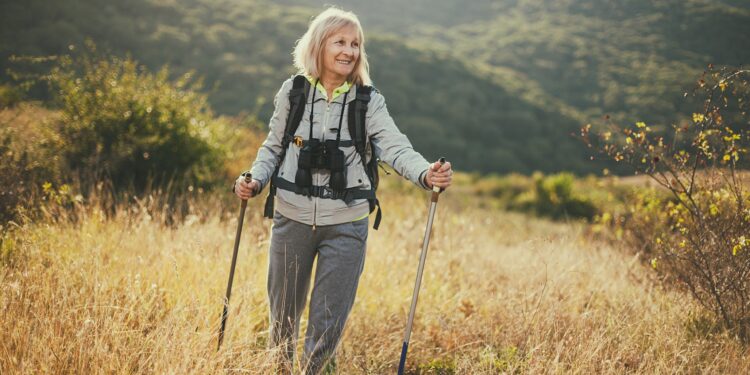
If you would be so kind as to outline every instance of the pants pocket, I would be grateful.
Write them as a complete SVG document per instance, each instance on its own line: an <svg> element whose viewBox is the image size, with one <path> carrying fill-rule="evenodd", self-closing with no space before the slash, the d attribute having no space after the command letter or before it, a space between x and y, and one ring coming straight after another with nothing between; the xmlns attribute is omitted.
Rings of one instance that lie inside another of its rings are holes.
<svg viewBox="0 0 750 375"><path fill-rule="evenodd" d="M351 227L353 235L362 241L366 242L368 236L369 230L369 217L365 217L365 218L355 221L349 223Z"/></svg>

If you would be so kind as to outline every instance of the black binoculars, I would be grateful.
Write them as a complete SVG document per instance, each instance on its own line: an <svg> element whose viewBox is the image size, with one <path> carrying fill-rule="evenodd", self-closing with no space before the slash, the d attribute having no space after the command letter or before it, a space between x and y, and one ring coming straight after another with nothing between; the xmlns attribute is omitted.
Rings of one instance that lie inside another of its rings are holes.
<svg viewBox="0 0 750 375"><path fill-rule="evenodd" d="M298 167L295 178L295 184L300 187L306 188L312 186L312 169L322 169L330 171L330 187L335 191L342 191L346 189L345 161L344 152L338 148L337 140L327 140L323 143L317 139L311 139L304 142L303 146L300 151L298 161Z"/></svg>

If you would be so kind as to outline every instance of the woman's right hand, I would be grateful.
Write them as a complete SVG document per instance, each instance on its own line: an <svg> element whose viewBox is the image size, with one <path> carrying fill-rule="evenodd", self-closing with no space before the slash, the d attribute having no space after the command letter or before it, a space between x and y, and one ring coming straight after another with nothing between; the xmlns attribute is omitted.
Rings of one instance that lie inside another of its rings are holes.
<svg viewBox="0 0 750 375"><path fill-rule="evenodd" d="M253 197L257 195L260 185L258 181L254 179L247 183L244 176L239 176L235 182L234 191L237 196L241 199L246 200Z"/></svg>

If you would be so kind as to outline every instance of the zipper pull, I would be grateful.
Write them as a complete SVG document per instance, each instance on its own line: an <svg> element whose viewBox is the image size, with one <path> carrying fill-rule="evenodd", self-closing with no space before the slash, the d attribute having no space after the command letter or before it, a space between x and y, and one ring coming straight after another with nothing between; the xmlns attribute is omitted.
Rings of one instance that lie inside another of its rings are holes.
<svg viewBox="0 0 750 375"><path fill-rule="evenodd" d="M315 231L316 229L316 225L314 222L312 226L312 231Z"/></svg>

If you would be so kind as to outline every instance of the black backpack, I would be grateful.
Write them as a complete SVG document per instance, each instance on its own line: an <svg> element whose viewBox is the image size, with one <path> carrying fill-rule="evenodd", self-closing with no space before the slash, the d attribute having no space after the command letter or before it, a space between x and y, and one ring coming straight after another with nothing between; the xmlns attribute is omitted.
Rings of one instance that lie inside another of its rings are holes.
<svg viewBox="0 0 750 375"><path fill-rule="evenodd" d="M371 214L377 208L377 212L373 228L378 229L382 216L382 211L375 193L379 182L378 169L378 159L374 156L367 162L366 157L366 149L368 138L366 131L366 114L373 86L358 85L356 91L356 98L349 103L348 120L348 126L354 147L359 155L371 185L371 190L361 190L349 189L341 194L332 195L329 190L325 196L321 189L306 190L305 193L313 196L334 199L342 199L346 201L359 198L366 198L369 202ZM265 203L264 216L268 218L273 218L274 210L274 200L276 189L280 188L297 192L299 188L290 182L278 177L280 167L285 158L286 152L302 119L308 93L311 85L304 75L296 75L293 80L293 86L289 93L290 108L282 141L280 157L271 179L268 196Z"/></svg>

